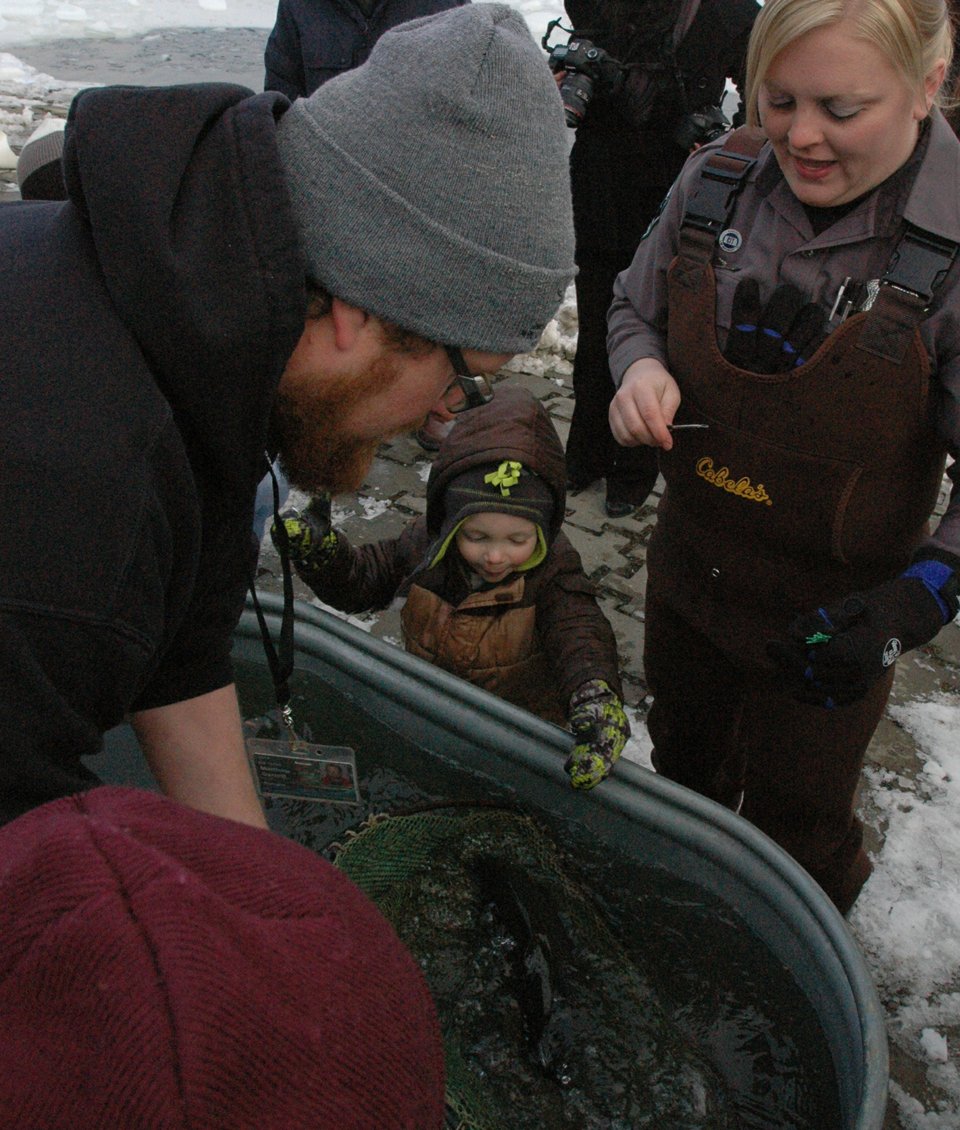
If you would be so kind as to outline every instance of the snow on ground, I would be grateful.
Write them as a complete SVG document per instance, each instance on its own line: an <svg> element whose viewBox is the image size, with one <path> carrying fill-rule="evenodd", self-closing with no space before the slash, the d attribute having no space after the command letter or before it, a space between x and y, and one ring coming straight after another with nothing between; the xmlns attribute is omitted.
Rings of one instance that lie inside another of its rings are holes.
<svg viewBox="0 0 960 1130"><path fill-rule="evenodd" d="M79 3L70 3L63 0L0 0L0 46L63 38L124 36L140 34L162 27L272 27L276 13L276 4L258 0L83 0Z"/></svg>
<svg viewBox="0 0 960 1130"><path fill-rule="evenodd" d="M247 27L270 29L273 25L277 7L276 0L83 0L79 4L62 0L0 0L0 50L10 45L63 38L126 36L140 34L160 28ZM525 0L514 5L524 16L539 42L550 20L562 14L561 3L540 4L532 0Z"/></svg>
<svg viewBox="0 0 960 1130"><path fill-rule="evenodd" d="M960 1028L960 702L945 695L890 708L891 717L917 742L919 768L909 775L872 767L866 774L864 804L885 833L875 872L850 917L850 925L864 951L888 1010L890 1038L927 1066L927 1080L942 1096L930 1109L899 1080L890 1088L900 1126L907 1130L956 1130L960 1125L960 1076L958 1050L951 1042ZM52 39L136 36L158 28L248 27L270 29L277 8L273 0L161 0L0 0L0 131L22 140L51 109L62 117L77 86L37 72L7 51L10 46ZM558 370L568 369L575 344L575 314L569 300L545 336L544 349ZM530 0L516 4L539 40L549 20L562 13L559 0L544 5ZM635 731L626 756L649 766L650 741L635 711L631 715ZM0 135L0 158L7 140ZM369 621L354 620L369 629Z"/></svg>
<svg viewBox="0 0 960 1130"><path fill-rule="evenodd" d="M897 1085L892 1086L892 1096L907 1130L956 1130L960 1125L960 1050L952 1042L960 1031L960 791L960 701L943 695L889 707L889 714L916 742L921 766L910 776L878 768L868 768L866 808L877 814L886 834L873 875L850 915L850 924L865 953L887 1011L890 1038L928 1065L927 1080L946 1096L941 1105L927 1111Z"/></svg>
<svg viewBox="0 0 960 1130"><path fill-rule="evenodd" d="M62 82L48 75L42 74L9 53L0 50L0 170L16 168L17 154L25 141L41 123L55 117L65 118L71 100L76 92L83 84Z"/></svg>

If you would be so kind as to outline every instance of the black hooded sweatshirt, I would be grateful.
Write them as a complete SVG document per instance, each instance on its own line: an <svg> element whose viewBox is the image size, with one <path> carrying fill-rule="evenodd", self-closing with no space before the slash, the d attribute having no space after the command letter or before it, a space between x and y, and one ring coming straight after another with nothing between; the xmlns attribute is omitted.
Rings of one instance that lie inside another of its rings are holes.
<svg viewBox="0 0 960 1130"><path fill-rule="evenodd" d="M70 198L62 203L20 202L0 206L4 269L0 274L3 457L0 496L4 518L0 562L0 818L9 819L28 808L91 783L79 759L100 749L102 734L131 711L182 701L230 684L229 644L245 595L254 493L263 465L269 407L280 374L304 327L304 263L274 139L276 122L289 103L280 94L255 95L240 87L206 84L171 88L118 87L83 91L73 102L67 128L63 168Z"/></svg>

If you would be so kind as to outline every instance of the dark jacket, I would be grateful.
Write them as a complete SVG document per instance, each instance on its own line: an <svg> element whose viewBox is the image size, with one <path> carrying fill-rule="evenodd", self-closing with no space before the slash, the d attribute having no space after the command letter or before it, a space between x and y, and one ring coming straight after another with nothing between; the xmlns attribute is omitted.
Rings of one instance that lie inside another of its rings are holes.
<svg viewBox="0 0 960 1130"><path fill-rule="evenodd" d="M385 607L399 594L407 597L403 613L404 640L408 650L551 721L565 722L570 695L586 681L601 678L622 696L615 639L576 551L562 531L565 499L565 463L560 441L547 413L528 392L500 384L491 405L464 414L454 426L433 463L428 483L426 516L417 519L398 537L354 548L341 533L333 560L322 570L300 572L323 602L350 613ZM506 459L518 460L547 483L556 499L550 529L544 531L549 547L546 558L531 570L513 573L497 584L472 588L463 560L453 547L432 567L446 519L445 496L447 484L473 467L492 465Z"/></svg>
<svg viewBox="0 0 960 1130"><path fill-rule="evenodd" d="M567 0L565 7L576 29L627 67L626 83L614 94L598 93L583 122L590 130L604 127L660 134L674 126L683 114L721 103L728 78L742 94L745 78L746 47L759 7L756 0L700 0L692 22L678 45L673 43L674 28L682 5L656 0Z"/></svg>
<svg viewBox="0 0 960 1130"><path fill-rule="evenodd" d="M689 113L722 103L728 78L743 93L747 42L759 8L755 0L701 0L688 32L675 48L672 43L673 27L681 5L657 0L567 0L565 7L575 28L631 69L624 84L615 94L596 96L578 129L571 158L571 168L578 264L590 256L615 262L618 270L628 262L656 208L678 174L689 152L674 141L677 128Z"/></svg>
<svg viewBox="0 0 960 1130"><path fill-rule="evenodd" d="M0 816L8 816L85 784L79 758L100 749L101 735L130 711L184 700L230 684L230 637L242 606L250 548L250 525L270 402L279 376L303 329L304 266L274 139L275 123L288 101L228 85L171 88L110 88L81 92L72 105L65 148L66 203L17 202L0 207L0 232L6 268L0 273L3 467L0 502L4 514L0 577Z"/></svg>
<svg viewBox="0 0 960 1130"><path fill-rule="evenodd" d="M264 56L265 70L264 89L279 91L292 99L308 96L329 79L364 62L378 39L384 32L402 22L459 6L469 0L380 0L376 3L362 6L349 0L280 0L275 25L269 36Z"/></svg>

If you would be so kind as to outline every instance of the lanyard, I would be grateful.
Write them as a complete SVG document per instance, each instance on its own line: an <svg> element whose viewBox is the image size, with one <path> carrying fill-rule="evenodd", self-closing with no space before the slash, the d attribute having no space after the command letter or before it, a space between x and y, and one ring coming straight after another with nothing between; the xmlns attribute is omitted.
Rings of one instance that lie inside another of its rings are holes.
<svg viewBox="0 0 960 1130"><path fill-rule="evenodd" d="M289 702L290 696L289 680L294 668L294 630L293 591L288 538L286 528L279 515L280 504L279 485L269 455L264 453L272 484L275 536L282 569L283 585L283 609L278 648L274 645L257 595L253 567L248 572L249 589L259 624L264 650L272 676L277 704L284 724L288 728L291 745L295 746L299 740L295 731Z"/></svg>

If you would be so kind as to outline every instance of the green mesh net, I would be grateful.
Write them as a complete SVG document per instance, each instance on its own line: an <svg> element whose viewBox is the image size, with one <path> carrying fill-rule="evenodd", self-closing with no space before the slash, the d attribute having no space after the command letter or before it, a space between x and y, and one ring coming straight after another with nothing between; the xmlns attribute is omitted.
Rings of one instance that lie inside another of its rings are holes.
<svg viewBox="0 0 960 1130"><path fill-rule="evenodd" d="M646 973L626 953L585 891L566 875L558 847L531 817L507 809L439 807L404 815L374 817L336 849L335 861L377 904L420 963L437 1005L446 1054L448 1126L463 1130L522 1130L527 1127L620 1130L650 1127L666 1130L725 1130L735 1125L724 1089L713 1069L688 1045L660 1007Z"/></svg>

